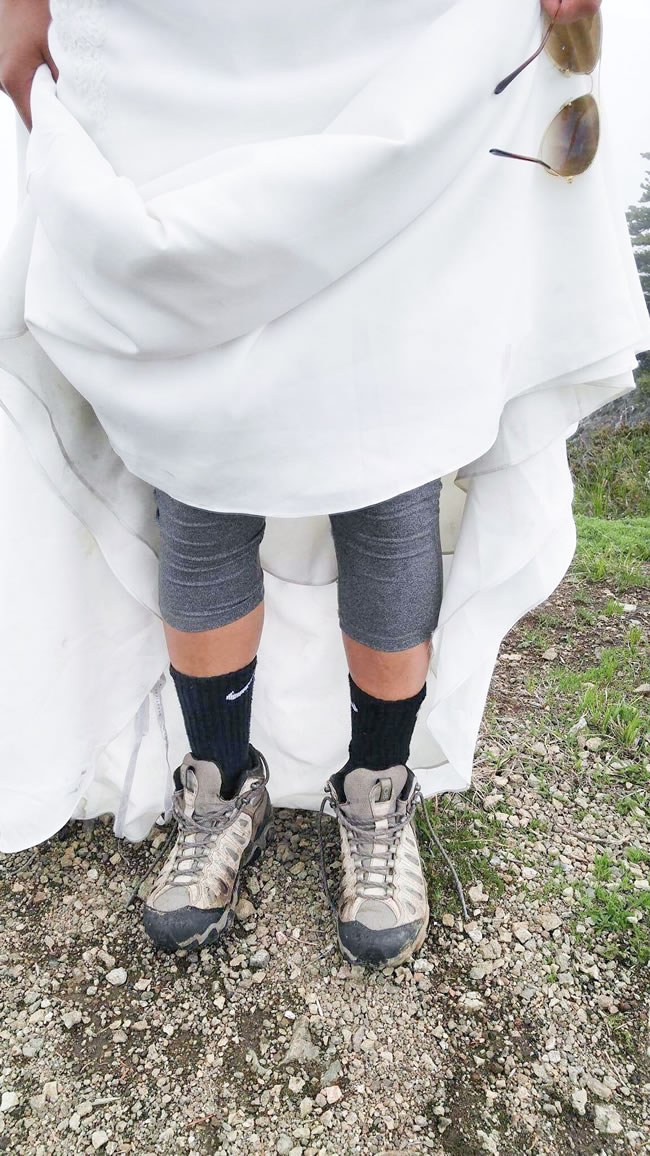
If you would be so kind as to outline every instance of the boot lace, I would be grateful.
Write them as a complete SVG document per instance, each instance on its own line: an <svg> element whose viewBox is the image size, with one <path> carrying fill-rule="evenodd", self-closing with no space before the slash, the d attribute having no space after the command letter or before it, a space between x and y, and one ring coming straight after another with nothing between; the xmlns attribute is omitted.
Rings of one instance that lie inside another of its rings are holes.
<svg viewBox="0 0 650 1156"><path fill-rule="evenodd" d="M142 898L141 891L175 840L174 856L167 887L181 887L195 881L203 867L206 856L217 838L235 821L241 811L267 784L269 777L268 765L263 755L258 753L259 760L262 770L262 778L256 775L246 790L231 799L221 801L214 807L198 815L187 815L184 809L184 788L174 793L170 830L162 846L146 873L138 881L124 906L129 907L136 898Z"/></svg>
<svg viewBox="0 0 650 1156"><path fill-rule="evenodd" d="M374 819L352 819L342 811L340 802L333 786L329 782L319 810L318 827L321 882L329 905L333 913L337 915L337 907L331 891L327 877L322 822L325 806L329 803L333 808L335 816L348 833L356 878L356 890L359 895L371 897L382 893L386 896L393 894L395 889L394 877L395 861L398 840L404 827L412 820L417 805L421 803L431 845L436 847L448 866L456 888L465 921L470 921L462 886L453 862L434 830L419 785L415 787L403 813L387 816L387 827L378 830ZM380 877L376 881L367 879L370 872ZM369 842L371 847L368 851L362 850ZM364 863L364 858L372 862L368 867ZM377 848L377 843L385 844L383 848Z"/></svg>

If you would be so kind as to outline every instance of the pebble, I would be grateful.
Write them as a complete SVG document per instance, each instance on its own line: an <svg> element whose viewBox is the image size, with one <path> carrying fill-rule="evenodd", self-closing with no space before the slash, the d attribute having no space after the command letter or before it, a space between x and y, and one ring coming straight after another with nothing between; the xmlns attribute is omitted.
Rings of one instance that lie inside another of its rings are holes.
<svg viewBox="0 0 650 1156"><path fill-rule="evenodd" d="M551 932L557 929L562 925L562 921L560 917L553 913L547 912L541 912L538 918L540 924L545 931Z"/></svg>
<svg viewBox="0 0 650 1156"><path fill-rule="evenodd" d="M127 973L126 969L119 967L121 968L115 968L107 973L105 977L108 983L114 986L120 986L126 983L127 977Z"/></svg>
<svg viewBox="0 0 650 1156"><path fill-rule="evenodd" d="M526 943L533 937L527 925L523 923L519 923L514 925L513 931L516 938L522 945Z"/></svg>
<svg viewBox="0 0 650 1156"><path fill-rule="evenodd" d="M235 914L241 922L245 922L251 919L255 914L256 909L250 900L242 897L239 900L235 908Z"/></svg>
<svg viewBox="0 0 650 1156"><path fill-rule="evenodd" d="M82 1018L82 1012L78 1009L74 1009L69 1012L63 1013L62 1018L63 1025L68 1029L70 1029L81 1022Z"/></svg>
<svg viewBox="0 0 650 1156"><path fill-rule="evenodd" d="M320 1055L318 1047L314 1044L309 1029L307 1016L301 1016L295 1020L291 1041L282 1061L284 1065L296 1062L303 1062L317 1059Z"/></svg>
<svg viewBox="0 0 650 1156"><path fill-rule="evenodd" d="M489 894L484 891L482 883L480 883L469 888L468 893L468 897L473 904L479 904L488 902L489 898Z"/></svg>
<svg viewBox="0 0 650 1156"><path fill-rule="evenodd" d="M338 1085L332 1085L322 1089L324 1095L328 1104L333 1104L339 1101L342 1097L343 1093Z"/></svg>
<svg viewBox="0 0 650 1156"><path fill-rule="evenodd" d="M621 1133L623 1129L619 1112L611 1105L595 1105L594 1124L596 1131L606 1134L613 1135Z"/></svg>
<svg viewBox="0 0 650 1156"><path fill-rule="evenodd" d="M267 949L262 948L255 951L249 960L249 966L254 969L261 969L265 968L269 965L271 958L270 954Z"/></svg>
<svg viewBox="0 0 650 1156"><path fill-rule="evenodd" d="M91 1136L91 1142L94 1149L98 1150L105 1146L108 1143L109 1137L105 1131L100 1129L93 1132Z"/></svg>
<svg viewBox="0 0 650 1156"><path fill-rule="evenodd" d="M321 1087L323 1088L328 1085L333 1084L339 1079L342 1074L342 1066L339 1060L335 1059L324 1072L321 1078Z"/></svg>
<svg viewBox="0 0 650 1156"><path fill-rule="evenodd" d="M587 1102L587 1093L585 1089L574 1089L572 1096L572 1104L574 1108L580 1115L584 1116Z"/></svg>
<svg viewBox="0 0 650 1156"><path fill-rule="evenodd" d="M20 1098L19 1094L13 1091L3 1092L0 1102L0 1113L7 1113L13 1110L20 1102Z"/></svg>

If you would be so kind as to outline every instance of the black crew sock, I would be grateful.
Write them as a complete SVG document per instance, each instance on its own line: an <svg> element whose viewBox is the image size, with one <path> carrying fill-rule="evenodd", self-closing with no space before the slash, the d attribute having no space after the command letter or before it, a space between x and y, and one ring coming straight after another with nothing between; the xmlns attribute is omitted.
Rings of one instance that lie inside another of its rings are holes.
<svg viewBox="0 0 650 1156"><path fill-rule="evenodd" d="M360 767L376 770L384 770L393 766L407 763L410 745L418 711L426 695L426 685L413 697L395 701L378 699L362 691L349 676L351 703L352 736L349 751L349 760L344 771Z"/></svg>
<svg viewBox="0 0 650 1156"><path fill-rule="evenodd" d="M251 765L249 743L252 699L256 662L256 657L252 662L238 671L215 676L202 677L190 676L176 670L170 665L170 672L174 681L182 712L192 756L197 759L211 760L218 764L222 774L222 793L225 798L232 797L239 784L242 772Z"/></svg>

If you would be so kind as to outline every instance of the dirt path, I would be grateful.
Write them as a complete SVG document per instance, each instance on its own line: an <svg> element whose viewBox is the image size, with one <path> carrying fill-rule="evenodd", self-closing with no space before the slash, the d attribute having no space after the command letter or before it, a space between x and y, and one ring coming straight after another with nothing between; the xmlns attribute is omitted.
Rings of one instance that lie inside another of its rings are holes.
<svg viewBox="0 0 650 1156"><path fill-rule="evenodd" d="M390 975L354 973L334 949L331 919L320 887L315 816L282 811L266 858L248 873L234 935L218 950L180 957L156 957L140 929L138 907L123 908L134 881L153 859L157 837L137 846L117 844L107 823L74 824L31 854L2 860L0 1150L26 1156L87 1153L186 1154L419 1154L625 1154L650 1150L648 992L650 840L648 836L648 608L642 591L627 590L623 604L602 586L585 589L569 578L548 605L519 624L502 646L477 759L474 791L442 799L431 813L462 874L473 919L464 929L445 865L428 853L433 916L427 943L417 962ZM327 821L329 860L335 855L333 822Z"/></svg>

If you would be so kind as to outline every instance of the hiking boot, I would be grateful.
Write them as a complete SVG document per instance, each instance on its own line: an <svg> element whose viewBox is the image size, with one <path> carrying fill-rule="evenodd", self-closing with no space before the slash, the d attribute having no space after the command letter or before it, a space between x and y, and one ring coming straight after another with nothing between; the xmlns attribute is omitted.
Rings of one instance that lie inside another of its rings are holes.
<svg viewBox="0 0 650 1156"><path fill-rule="evenodd" d="M145 902L143 921L146 932L158 947L164 950L200 948L218 942L231 925L238 896L240 869L260 855L266 843L272 817L272 809L267 789L268 767L262 755L251 747L253 766L245 771L237 793L230 799L223 799L221 773L216 763L187 755L175 773L175 791L173 812L177 833L174 845Z"/></svg>
<svg viewBox="0 0 650 1156"><path fill-rule="evenodd" d="M336 914L338 938L342 953L352 963L383 967L400 965L422 946L428 928L429 910L426 886L412 816L420 797L420 790L412 772L405 766L399 765L380 771L359 768L334 774L326 783L326 795L321 808L329 801L338 820L341 843L342 876L337 906L331 903Z"/></svg>

